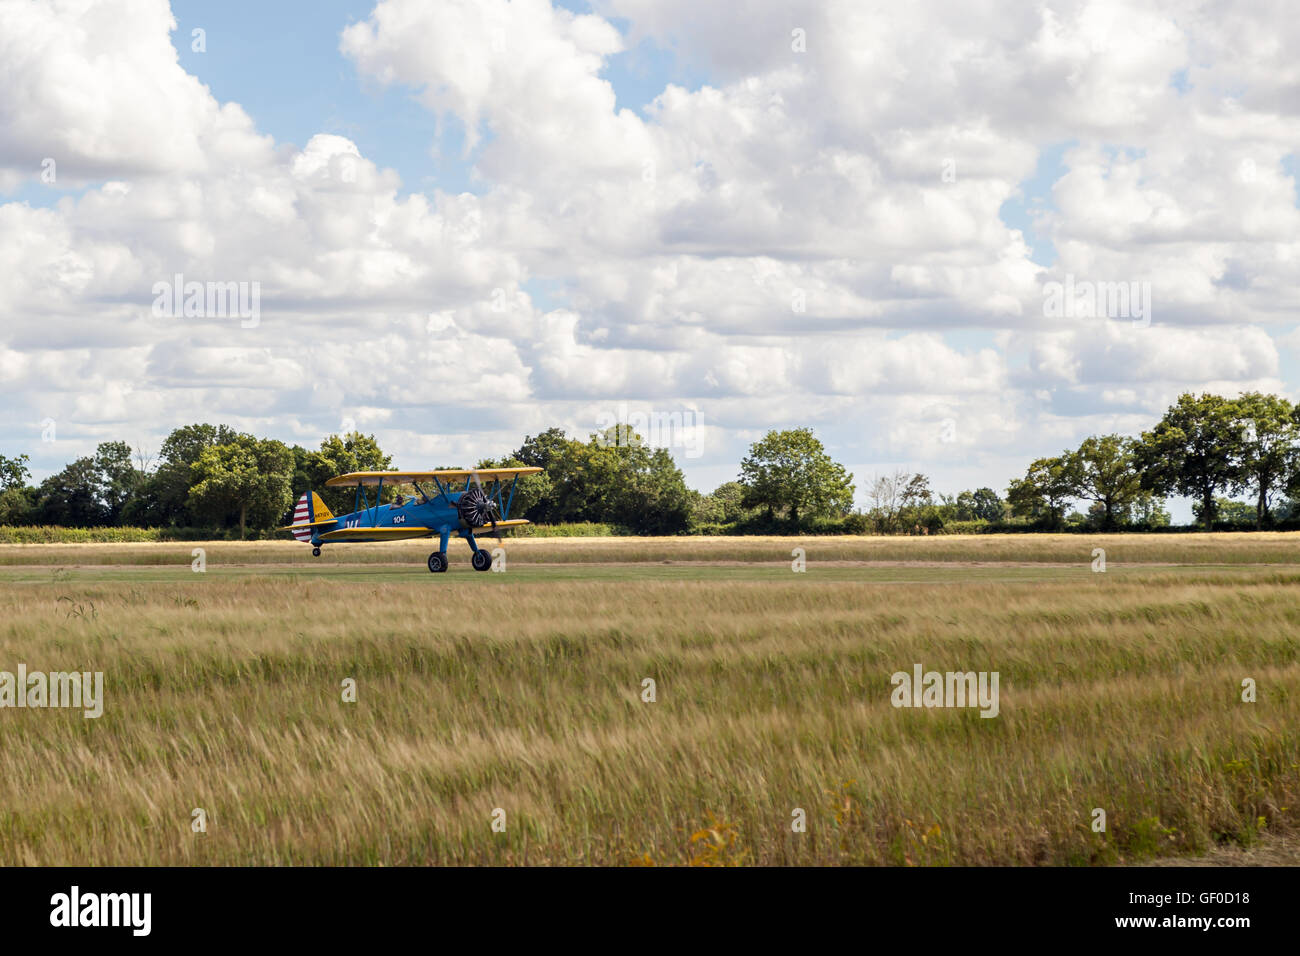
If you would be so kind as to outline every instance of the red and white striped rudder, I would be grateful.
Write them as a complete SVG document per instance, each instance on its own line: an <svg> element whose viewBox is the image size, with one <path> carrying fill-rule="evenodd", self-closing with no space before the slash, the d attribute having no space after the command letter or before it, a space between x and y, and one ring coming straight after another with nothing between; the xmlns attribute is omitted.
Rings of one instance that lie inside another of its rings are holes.
<svg viewBox="0 0 1300 956"><path fill-rule="evenodd" d="M305 493L298 500L295 506L292 525L305 524L311 521L311 508L310 493ZM310 542L312 535L312 530L309 526L299 529L295 529L291 532L298 541Z"/></svg>

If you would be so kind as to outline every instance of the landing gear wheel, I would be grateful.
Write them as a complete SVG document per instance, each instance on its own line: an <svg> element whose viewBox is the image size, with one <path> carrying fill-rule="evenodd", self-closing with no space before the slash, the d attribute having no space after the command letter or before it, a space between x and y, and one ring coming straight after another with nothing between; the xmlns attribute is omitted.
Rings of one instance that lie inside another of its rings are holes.
<svg viewBox="0 0 1300 956"><path fill-rule="evenodd" d="M313 556L318 557L321 555L321 548L317 546L318 547L313 547L312 552Z"/></svg>
<svg viewBox="0 0 1300 956"><path fill-rule="evenodd" d="M473 569L477 571L489 571L492 565L492 559L490 553L482 548L473 553L471 561Z"/></svg>
<svg viewBox="0 0 1300 956"><path fill-rule="evenodd" d="M430 572L437 573L445 572L448 567L447 557L445 552L433 552L428 559L428 568Z"/></svg>

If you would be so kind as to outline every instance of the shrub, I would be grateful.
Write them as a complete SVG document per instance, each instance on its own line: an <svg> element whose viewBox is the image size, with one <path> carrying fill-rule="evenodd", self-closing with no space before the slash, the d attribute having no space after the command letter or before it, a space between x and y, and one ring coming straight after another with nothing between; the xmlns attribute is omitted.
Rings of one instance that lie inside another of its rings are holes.
<svg viewBox="0 0 1300 956"><path fill-rule="evenodd" d="M69 528L50 525L30 526L0 526L0 543L20 544L82 543L117 542L145 542L162 540L159 529L123 527Z"/></svg>
<svg viewBox="0 0 1300 956"><path fill-rule="evenodd" d="M546 538L555 537L596 537L625 535L630 532L608 523L592 522L574 522L545 525L535 524L512 529L513 536ZM490 528L482 533L490 534Z"/></svg>

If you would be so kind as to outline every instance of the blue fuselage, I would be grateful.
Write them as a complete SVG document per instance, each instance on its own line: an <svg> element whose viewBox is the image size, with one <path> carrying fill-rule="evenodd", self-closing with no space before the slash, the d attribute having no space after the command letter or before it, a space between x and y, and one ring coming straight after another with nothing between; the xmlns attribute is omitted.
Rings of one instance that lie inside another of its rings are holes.
<svg viewBox="0 0 1300 956"><path fill-rule="evenodd" d="M464 529L455 507L463 492L456 492L422 501L418 495L410 497L402 504L385 504L357 511L337 517L337 524L327 529L353 528L424 527L439 531Z"/></svg>
<svg viewBox="0 0 1300 956"><path fill-rule="evenodd" d="M374 492L374 505L366 506L365 485L358 485L355 510L335 518L333 522L314 526L311 541L314 547L340 540L352 542L392 540L404 537L437 536L440 540L439 550L445 552L449 538L453 534L466 538L472 550L478 550L474 531L491 531L491 524L481 524L476 528L467 523L459 513L458 505L461 499L471 488L470 480L458 491L451 491L451 482L444 483L434 477L435 492L414 482L415 494L405 496L401 503L380 504L382 484ZM482 491L494 504L497 518L505 519L513 499L514 486L512 481L509 496L503 496L502 481L483 482ZM372 529L378 529L374 537L363 534L338 534L354 529ZM398 533L410 530L410 535Z"/></svg>

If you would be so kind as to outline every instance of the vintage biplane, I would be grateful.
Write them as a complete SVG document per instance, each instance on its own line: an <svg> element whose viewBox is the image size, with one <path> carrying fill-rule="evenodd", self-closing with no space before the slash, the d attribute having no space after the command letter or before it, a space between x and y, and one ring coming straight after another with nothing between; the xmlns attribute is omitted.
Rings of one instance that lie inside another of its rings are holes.
<svg viewBox="0 0 1300 956"><path fill-rule="evenodd" d="M315 492L307 492L296 502L292 524L280 529L291 531L296 539L313 544L313 555L320 556L323 545L336 542L367 542L438 536L439 548L428 557L428 569L434 573L447 571L447 543L453 534L466 539L472 552L471 565L477 571L488 571L492 565L491 553L479 546L475 532L489 532L499 539L501 530L528 524L528 520L508 518L519 477L542 471L537 466L457 470L356 472L328 479L326 487L357 487L353 513L335 517ZM414 495L398 495L391 503L380 504L383 488L409 484L416 490ZM366 489L374 487L374 504L370 505Z"/></svg>

